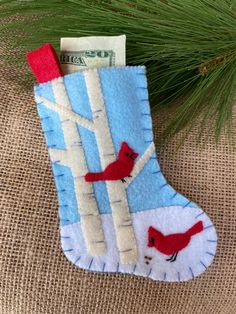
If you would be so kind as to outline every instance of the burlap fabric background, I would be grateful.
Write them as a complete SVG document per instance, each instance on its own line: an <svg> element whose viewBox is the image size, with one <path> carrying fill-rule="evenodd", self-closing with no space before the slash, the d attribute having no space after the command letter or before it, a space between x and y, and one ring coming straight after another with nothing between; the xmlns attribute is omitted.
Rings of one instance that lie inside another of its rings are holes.
<svg viewBox="0 0 236 314"><path fill-rule="evenodd" d="M70 314L74 313L125 314L152 314L157 313L198 314L236 313L236 207L236 189L235 185L236 163L236 152L224 139L217 148L210 138L201 151L196 138L196 129L192 131L189 138L176 154L176 137L159 155L159 161L167 178L175 188L200 204L210 216L217 228L219 239L218 251L213 265L202 275L192 281L181 283L164 283L127 275L90 273L75 267L64 256L60 248L58 225L56 190L54 184L47 151L36 110L32 92L19 91L19 84L24 72L12 79L12 72L17 76L16 70L12 70L1 63L0 72L0 137L1 143L0 184L0 215L1 219L0 234L1 251L0 264L0 314ZM162 124L162 113L154 117L154 127ZM156 135L160 132L155 128Z"/></svg>

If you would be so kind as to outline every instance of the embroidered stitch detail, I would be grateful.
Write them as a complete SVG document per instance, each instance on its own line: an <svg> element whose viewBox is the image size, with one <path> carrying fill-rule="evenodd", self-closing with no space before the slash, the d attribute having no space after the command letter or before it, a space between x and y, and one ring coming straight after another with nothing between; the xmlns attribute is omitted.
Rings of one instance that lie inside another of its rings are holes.
<svg viewBox="0 0 236 314"><path fill-rule="evenodd" d="M152 267L147 275L148 279L150 276L152 271Z"/></svg>
<svg viewBox="0 0 236 314"><path fill-rule="evenodd" d="M210 225L205 227L203 228L206 229L214 227L214 225Z"/></svg>
<svg viewBox="0 0 236 314"><path fill-rule="evenodd" d="M119 272L119 262L117 263L116 272Z"/></svg>
<svg viewBox="0 0 236 314"><path fill-rule="evenodd" d="M190 205L191 201L189 201L182 207L184 208L188 207Z"/></svg>
<svg viewBox="0 0 236 314"><path fill-rule="evenodd" d="M196 219L205 213L203 211L196 216L195 217Z"/></svg>
<svg viewBox="0 0 236 314"><path fill-rule="evenodd" d="M161 170L157 170L159 171L150 172L153 174L157 174L161 173Z"/></svg>
<svg viewBox="0 0 236 314"><path fill-rule="evenodd" d="M93 262L93 258L92 258L89 265L88 269L90 270L91 267Z"/></svg>
<svg viewBox="0 0 236 314"><path fill-rule="evenodd" d="M148 232L148 247L155 247L155 249L162 253L166 255L171 255L171 257L167 259L166 260L166 261L173 262L176 260L178 253L188 245L191 239L191 237L198 233L200 233L203 229L203 225L202 221L199 221L190 228L184 233L177 233L173 234L165 235L158 230L151 226L149 227Z"/></svg>
<svg viewBox="0 0 236 314"><path fill-rule="evenodd" d="M74 250L72 249L66 249L68 250L64 250L64 252L72 252Z"/></svg>
<svg viewBox="0 0 236 314"><path fill-rule="evenodd" d="M207 269L207 266L201 261L200 260L201 265L206 269Z"/></svg>
<svg viewBox="0 0 236 314"><path fill-rule="evenodd" d="M206 254L213 256L214 256L216 255L212 253L207 251Z"/></svg>
<svg viewBox="0 0 236 314"><path fill-rule="evenodd" d="M167 183L163 184L160 188L161 189L167 186L169 184Z"/></svg>
<svg viewBox="0 0 236 314"><path fill-rule="evenodd" d="M194 278L194 274L192 269L193 268L189 267L189 270L192 276L192 278Z"/></svg>
<svg viewBox="0 0 236 314"><path fill-rule="evenodd" d="M104 262L102 270L104 272L106 264L105 262Z"/></svg>
<svg viewBox="0 0 236 314"><path fill-rule="evenodd" d="M132 274L135 274L135 272L137 265L135 264L133 269Z"/></svg>
<svg viewBox="0 0 236 314"><path fill-rule="evenodd" d="M74 263L76 266L76 263L80 260L81 256L80 256L78 257L77 257Z"/></svg>
<svg viewBox="0 0 236 314"><path fill-rule="evenodd" d="M175 192L174 193L172 197L171 196L172 199L176 197L178 193L177 191Z"/></svg>

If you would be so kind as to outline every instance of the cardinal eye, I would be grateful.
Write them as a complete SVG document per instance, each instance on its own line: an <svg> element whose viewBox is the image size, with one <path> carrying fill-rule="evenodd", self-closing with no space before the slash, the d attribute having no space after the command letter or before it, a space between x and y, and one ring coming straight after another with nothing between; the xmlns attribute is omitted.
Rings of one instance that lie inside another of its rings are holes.
<svg viewBox="0 0 236 314"><path fill-rule="evenodd" d="M126 156L129 156L128 152L127 154L126 152Z"/></svg>

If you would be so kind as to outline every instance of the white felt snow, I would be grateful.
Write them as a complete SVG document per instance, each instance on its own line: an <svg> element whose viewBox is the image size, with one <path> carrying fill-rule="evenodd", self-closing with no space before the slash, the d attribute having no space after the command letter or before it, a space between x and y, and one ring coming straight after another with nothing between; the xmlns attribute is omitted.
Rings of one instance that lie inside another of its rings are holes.
<svg viewBox="0 0 236 314"><path fill-rule="evenodd" d="M201 209L188 207L174 206L148 210L140 212L132 213L132 217L138 248L138 262L124 265L120 263L116 243L113 222L111 214L102 214L101 218L107 244L107 250L106 254L97 257L93 257L87 254L81 230L80 223L76 223L60 227L61 233L62 248L65 254L70 261L81 268L93 271L116 272L128 273L151 278L155 280L166 281L183 281L191 279L205 271L208 266L212 263L216 251L217 243L217 236L216 231L210 219ZM169 256L162 254L155 249L147 247L148 237L148 228L152 226L156 228L166 235L168 234L185 232L197 222L201 220L205 229L200 233L193 236L190 241L187 247L180 251L175 262L165 261ZM145 256L153 257L148 266L146 262Z"/></svg>

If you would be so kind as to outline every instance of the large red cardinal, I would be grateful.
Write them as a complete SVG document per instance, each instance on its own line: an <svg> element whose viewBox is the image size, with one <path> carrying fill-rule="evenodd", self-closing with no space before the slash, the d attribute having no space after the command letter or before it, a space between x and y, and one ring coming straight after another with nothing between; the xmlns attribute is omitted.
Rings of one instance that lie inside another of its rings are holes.
<svg viewBox="0 0 236 314"><path fill-rule="evenodd" d="M172 262L176 260L178 252L185 248L188 244L189 243L192 236L196 234L201 232L203 229L203 222L199 221L184 233L177 233L168 235L164 235L159 231L151 226L149 227L148 232L148 247L154 247L160 252L167 255L171 255L172 256L166 260Z"/></svg>
<svg viewBox="0 0 236 314"><path fill-rule="evenodd" d="M138 156L138 154L131 148L130 148L126 142L122 142L121 148L118 155L118 159L107 166L104 171L96 173L87 173L85 176L85 181L88 182L92 182L110 180L122 180L122 182L125 182L125 177L129 177L133 169L134 165L134 161Z"/></svg>

